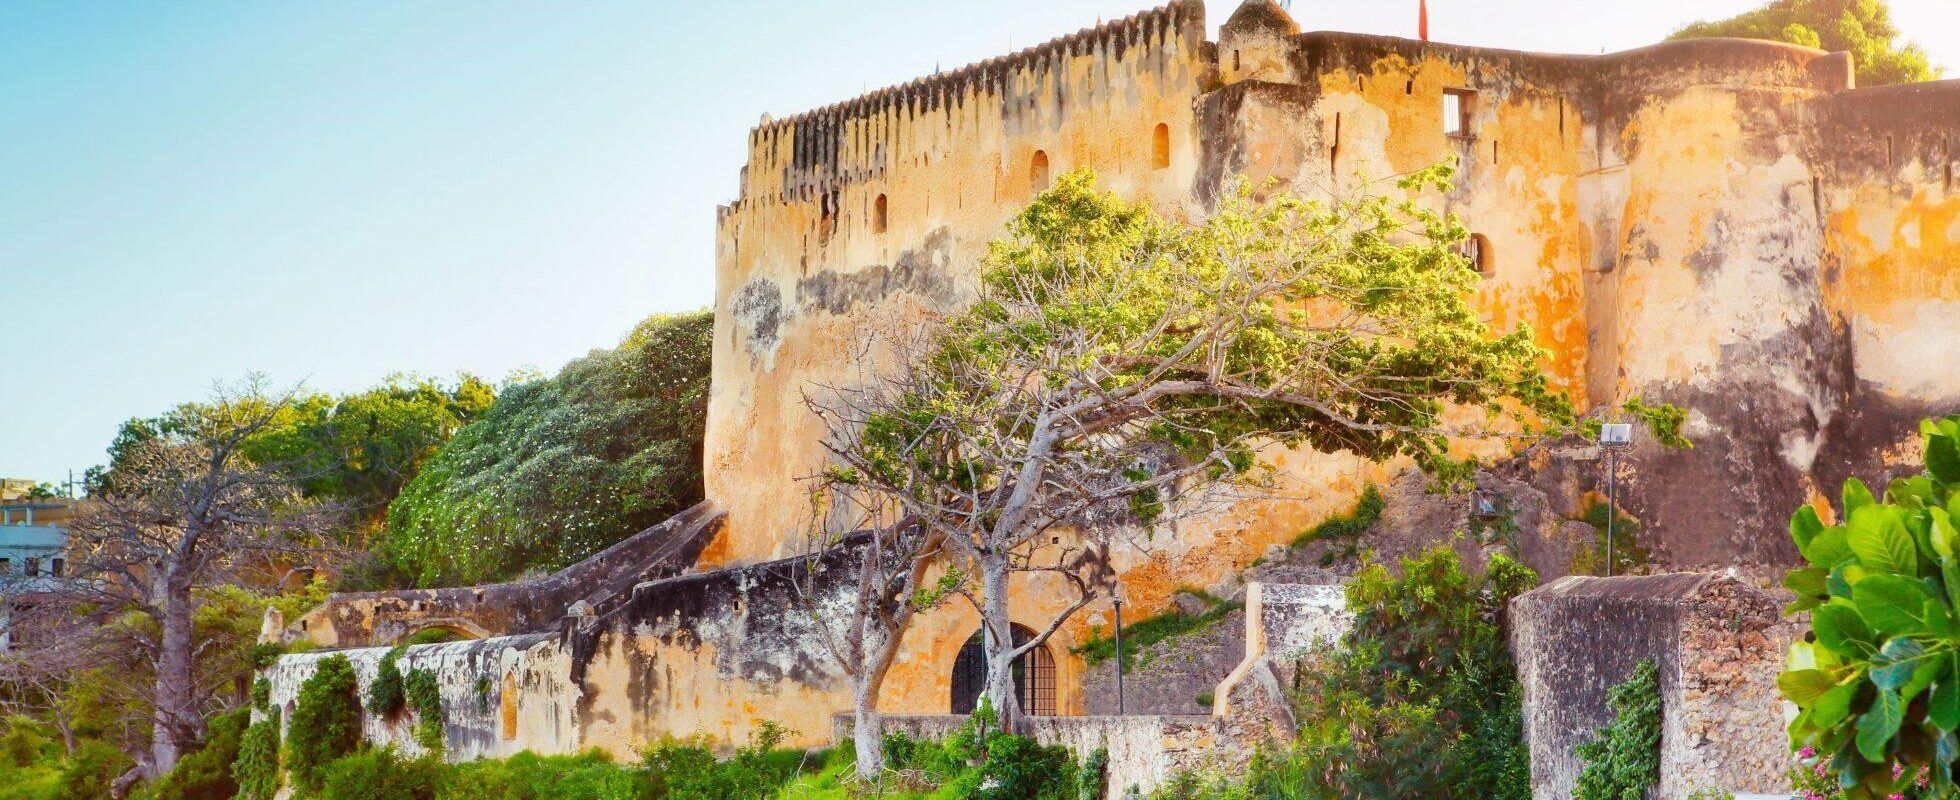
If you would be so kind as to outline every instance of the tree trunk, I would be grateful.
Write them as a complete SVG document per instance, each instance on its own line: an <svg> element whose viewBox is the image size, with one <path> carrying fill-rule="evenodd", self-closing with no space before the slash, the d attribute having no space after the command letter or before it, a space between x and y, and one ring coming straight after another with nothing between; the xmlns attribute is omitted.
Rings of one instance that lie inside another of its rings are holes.
<svg viewBox="0 0 1960 800"><path fill-rule="evenodd" d="M1013 676L1013 651L1015 646L1007 596L1009 573L1006 556L985 552L982 556L984 649L987 666L985 695L992 704L1003 732L1019 735L1025 734L1022 714Z"/></svg>
<svg viewBox="0 0 1960 800"><path fill-rule="evenodd" d="M869 784L880 781L885 765L883 745L882 717L877 706L878 684L883 681L867 677L857 682L854 700L854 739L856 751L856 771L859 778Z"/></svg>
<svg viewBox="0 0 1960 800"><path fill-rule="evenodd" d="M154 702L154 723L149 777L154 778L170 771L180 757L195 741L197 715L193 693L192 667L193 655L192 604L188 582L171 577L166 578L163 602L162 629L159 647Z"/></svg>

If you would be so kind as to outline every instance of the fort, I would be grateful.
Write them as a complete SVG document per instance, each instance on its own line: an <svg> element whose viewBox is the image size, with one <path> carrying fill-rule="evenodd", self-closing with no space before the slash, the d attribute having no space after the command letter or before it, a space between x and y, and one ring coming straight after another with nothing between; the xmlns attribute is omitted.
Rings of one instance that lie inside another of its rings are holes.
<svg viewBox="0 0 1960 800"><path fill-rule="evenodd" d="M823 467L822 426L802 400L813 387L847 385L891 366L891 343L975 296L978 256L1011 215L1063 171L1091 169L1105 187L1180 219L1202 219L1236 179L1326 198L1446 160L1459 165L1455 189L1437 201L1473 231L1466 255L1483 276L1475 303L1498 330L1527 324L1551 356L1548 368L1581 409L1610 408L1637 396L1686 408L1691 450L1637 443L1620 478L1624 512L1640 521L1650 571L1706 574L1560 581L1592 528L1573 524L1606 477L1593 447L1569 438L1500 458L1479 479L1518 527L1511 548L1549 584L1518 612L1534 755L1601 714L1604 673L1639 652L1611 646L1601 628L1637 618L1652 629L1628 645L1660 658L1671 706L1669 757L1717 764L1736 789L1775 790L1782 768L1748 752L1706 751L1730 737L1781 737L1772 681L1789 635L1764 587L1797 556L1784 526L1790 512L1853 474L1874 479L1913 453L1917 419L1960 400L1951 342L1960 341L1959 81L1858 89L1850 55L1749 39L1684 41L1599 56L1537 54L1351 33L1308 31L1274 0L1246 0L1210 42L1203 2L1179 1L1029 49L755 127L736 197L718 212L716 320L703 504L556 577L492 587L337 596L301 620L270 620L266 636L348 650L369 681L383 649L424 628L443 627L471 640L410 648L405 658L442 676L450 758L601 747L624 753L669 733L741 742L762 719L783 723L810 745L826 743L850 689L811 635L792 580L837 553L806 553L811 511L802 479ZM1223 596L1310 597L1339 576L1287 572L1289 541L1318 522L1349 511L1369 484L1388 492L1389 510L1371 533L1383 555L1450 538L1471 516L1467 498L1427 495L1406 465L1303 452L1274 454L1285 498L1245 503L1153 534L1151 547L1119 546L1113 560L1134 614L1168 609L1188 586ZM1043 735L1132 742L1138 783L1246 736L1261 672L1280 668L1293 625L1327 627L1319 616L1237 611L1202 658L1134 717L1101 717L1100 674L1075 650L1113 611L1104 600L1030 655L1030 707L1057 720ZM957 667L979 624L971 609L954 603L920 618L907 634L880 706L923 730L972 699ZM1065 597L1033 576L1012 595L1014 616L1045 620ZM276 702L288 702L318 654L293 654L271 668ZM1533 769L1542 797L1567 796L1571 769L1551 758ZM1709 658L1733 667L1719 692L1691 675ZM370 719L368 736L415 749L406 732ZM1706 713L1712 698L1757 697L1748 712ZM1716 632L1711 602L1748 624ZM1212 709L1188 700L1221 687Z"/></svg>

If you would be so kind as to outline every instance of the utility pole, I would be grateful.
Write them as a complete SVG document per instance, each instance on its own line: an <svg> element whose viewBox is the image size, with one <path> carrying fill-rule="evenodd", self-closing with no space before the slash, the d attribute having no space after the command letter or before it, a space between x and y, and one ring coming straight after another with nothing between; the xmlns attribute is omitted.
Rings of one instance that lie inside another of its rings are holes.
<svg viewBox="0 0 1960 800"><path fill-rule="evenodd" d="M1123 625L1122 620L1123 592L1121 582L1116 584L1113 598L1115 627L1114 631L1117 678L1116 683L1118 708L1116 713L1120 716L1125 715L1124 669L1122 633Z"/></svg>
<svg viewBox="0 0 1960 800"><path fill-rule="evenodd" d="M1631 446L1632 425L1628 423L1607 423L1602 425L1598 443L1606 451L1608 459L1608 506L1606 516L1606 554L1605 577L1612 577L1614 568L1614 531L1615 519L1618 515L1616 490L1617 478L1617 453Z"/></svg>

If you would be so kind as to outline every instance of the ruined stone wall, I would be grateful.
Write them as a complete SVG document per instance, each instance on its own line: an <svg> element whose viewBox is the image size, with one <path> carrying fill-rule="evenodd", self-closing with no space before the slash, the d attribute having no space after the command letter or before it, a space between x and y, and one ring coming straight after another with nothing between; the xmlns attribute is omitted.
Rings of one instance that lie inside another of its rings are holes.
<svg viewBox="0 0 1960 800"><path fill-rule="evenodd" d="M1663 710L1661 777L1655 800L1684 800L1700 790L1772 792L1787 790L1788 747L1782 705L1775 682L1786 648L1800 630L1780 617L1777 599L1732 577L1701 573L1678 573L1652 576L1606 578L1566 577L1519 597L1511 606L1512 647L1523 688L1523 719L1530 752L1534 799L1569 799L1582 765L1575 751L1613 719L1605 701L1610 688L1626 679L1640 660L1652 659L1658 668Z"/></svg>

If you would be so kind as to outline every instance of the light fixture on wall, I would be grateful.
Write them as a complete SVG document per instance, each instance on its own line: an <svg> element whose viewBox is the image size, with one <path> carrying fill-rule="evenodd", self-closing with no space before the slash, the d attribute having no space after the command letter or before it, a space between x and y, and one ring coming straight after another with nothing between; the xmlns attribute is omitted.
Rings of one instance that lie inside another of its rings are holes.
<svg viewBox="0 0 1960 800"><path fill-rule="evenodd" d="M1618 514L1616 493L1617 475L1617 453L1632 446L1632 425L1628 423L1606 423L1601 426L1598 442L1599 446L1606 451L1608 458L1608 507L1606 513L1606 555L1605 576L1612 577L1614 564L1614 528L1615 518Z"/></svg>

